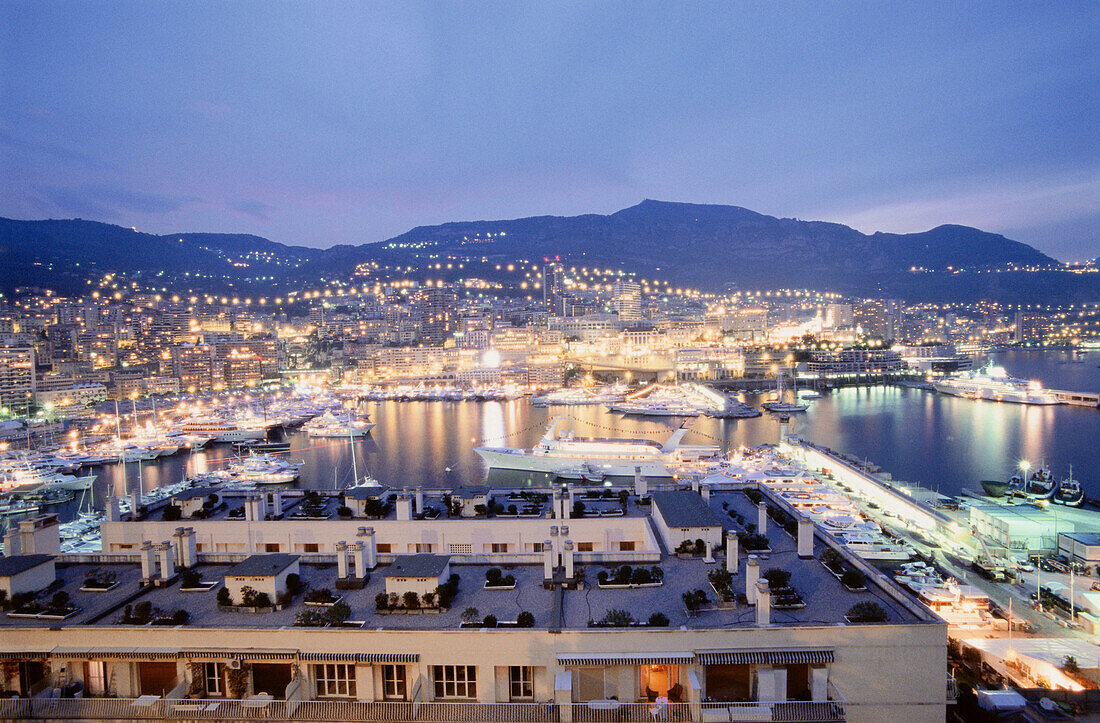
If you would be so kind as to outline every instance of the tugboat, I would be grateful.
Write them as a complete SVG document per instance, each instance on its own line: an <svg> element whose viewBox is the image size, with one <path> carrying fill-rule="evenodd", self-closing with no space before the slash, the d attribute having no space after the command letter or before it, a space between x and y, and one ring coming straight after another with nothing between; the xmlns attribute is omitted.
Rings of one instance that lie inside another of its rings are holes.
<svg viewBox="0 0 1100 723"><path fill-rule="evenodd" d="M1056 503L1074 507L1081 507L1086 500L1085 494L1082 486L1079 481L1073 478L1071 466L1069 473L1069 477L1061 481L1055 494L1052 500Z"/></svg>
<svg viewBox="0 0 1100 723"><path fill-rule="evenodd" d="M1024 492L1029 498L1038 500L1051 499L1055 494L1059 486L1057 481L1053 476L1048 468L1042 466L1033 473L1024 486Z"/></svg>

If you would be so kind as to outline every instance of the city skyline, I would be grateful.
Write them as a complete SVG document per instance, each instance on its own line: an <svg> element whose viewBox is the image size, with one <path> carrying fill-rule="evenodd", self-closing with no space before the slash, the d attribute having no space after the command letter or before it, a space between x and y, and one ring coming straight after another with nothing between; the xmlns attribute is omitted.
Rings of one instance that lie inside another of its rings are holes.
<svg viewBox="0 0 1100 723"><path fill-rule="evenodd" d="M1096 51L1088 33L1097 9L1085 4L1046 8L1003 6L947 11L926 8L752 9L723 14L714 6L673 9L581 6L525 11L504 7L381 10L338 6L264 8L248 4L224 5L200 16L171 7L54 5L46 9L13 2L0 11L10 32L1 49L7 102L0 114L0 167L12 183L0 199L0 215L21 218L89 218L158 233L198 231L254 233L283 243L315 246L382 241L419 225L478 219L610 212L648 198L732 204L779 216L841 222L863 231L913 232L952 222L1003 234L1065 261L1096 256L1096 131L1089 124Z"/></svg>

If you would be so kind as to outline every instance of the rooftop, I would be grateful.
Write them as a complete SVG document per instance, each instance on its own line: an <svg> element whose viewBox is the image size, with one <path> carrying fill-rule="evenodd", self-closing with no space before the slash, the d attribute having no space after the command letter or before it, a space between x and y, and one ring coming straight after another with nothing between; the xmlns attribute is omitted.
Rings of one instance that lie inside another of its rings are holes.
<svg viewBox="0 0 1100 723"><path fill-rule="evenodd" d="M53 559L53 556L45 554L31 554L27 555L20 555L0 558L0 577L9 577L26 571L43 564Z"/></svg>
<svg viewBox="0 0 1100 723"><path fill-rule="evenodd" d="M450 556L424 553L419 554L399 556L396 561L384 570L384 577L417 577L424 578L428 577L437 578L443 573L450 561Z"/></svg>
<svg viewBox="0 0 1100 723"><path fill-rule="evenodd" d="M225 575L234 576L275 576L299 560L299 556L285 553L253 554L224 573Z"/></svg>
<svg viewBox="0 0 1100 723"><path fill-rule="evenodd" d="M658 508L668 527L683 528L712 527L721 527L725 522L699 495L689 491L682 491L654 492L652 496L653 504Z"/></svg>

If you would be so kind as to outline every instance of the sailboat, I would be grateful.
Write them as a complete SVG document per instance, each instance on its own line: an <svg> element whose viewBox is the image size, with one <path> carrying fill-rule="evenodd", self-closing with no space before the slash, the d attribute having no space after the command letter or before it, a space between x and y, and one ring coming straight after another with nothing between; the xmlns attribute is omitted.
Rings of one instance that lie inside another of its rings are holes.
<svg viewBox="0 0 1100 723"><path fill-rule="evenodd" d="M784 414L804 412L808 409L808 405L795 403L788 403L783 401L784 397L784 378L781 370L778 375L777 384L777 393L775 401L765 402L760 406L767 411L775 413Z"/></svg>

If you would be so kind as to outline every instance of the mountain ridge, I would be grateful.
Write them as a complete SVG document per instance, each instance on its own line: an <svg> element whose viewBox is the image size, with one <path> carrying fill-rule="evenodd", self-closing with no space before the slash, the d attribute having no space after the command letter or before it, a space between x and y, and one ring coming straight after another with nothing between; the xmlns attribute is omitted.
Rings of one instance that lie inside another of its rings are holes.
<svg viewBox="0 0 1100 723"><path fill-rule="evenodd" d="M341 244L325 249L285 244L254 235L191 232L156 235L101 222L76 219L25 221L0 218L0 286L9 289L17 285L50 286L73 293L104 273L149 274L237 288L267 283L306 283L335 275L349 276L360 264L409 265L428 252L462 258L535 261L560 256L576 264L633 271L645 278L660 277L679 285L716 290L732 288L807 288L857 294L896 295L903 298L949 298L954 287L967 298L989 294L991 298L1096 297L1096 283L1071 281L1069 290L1044 281L1030 289L1013 289L1007 278L950 280L960 269L1017 266L1056 267L1058 261L1021 242L968 226L947 223L916 233L862 232L839 223L775 217L737 206L647 200L609 214L544 215L502 220L453 221L442 224L418 226L389 239L357 245Z"/></svg>

